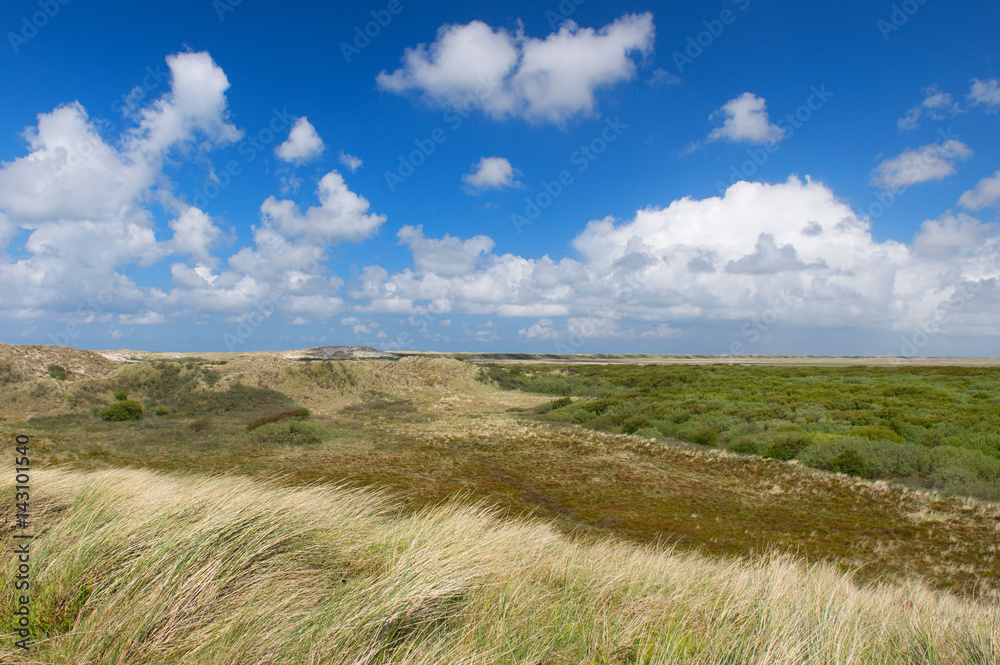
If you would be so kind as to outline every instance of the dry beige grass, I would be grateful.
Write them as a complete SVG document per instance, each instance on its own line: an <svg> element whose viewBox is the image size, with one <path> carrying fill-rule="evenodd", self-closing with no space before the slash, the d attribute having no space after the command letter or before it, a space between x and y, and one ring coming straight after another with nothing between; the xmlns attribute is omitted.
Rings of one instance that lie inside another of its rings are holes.
<svg viewBox="0 0 1000 665"><path fill-rule="evenodd" d="M500 520L483 508L451 504L400 517L386 498L366 492L329 488L284 488L246 479L163 475L134 469L87 473L47 470L36 473L35 610L38 643L27 657L14 648L8 636L0 645L0 659L12 663L139 665L158 663L236 664L303 663L752 663L756 664L995 663L1000 659L1000 609L913 585L859 587L829 566L806 566L776 555L755 561L718 560L607 541L588 545L570 542L540 522ZM13 568L6 564L0 582L8 587ZM4 504L4 524L11 524L10 507Z"/></svg>

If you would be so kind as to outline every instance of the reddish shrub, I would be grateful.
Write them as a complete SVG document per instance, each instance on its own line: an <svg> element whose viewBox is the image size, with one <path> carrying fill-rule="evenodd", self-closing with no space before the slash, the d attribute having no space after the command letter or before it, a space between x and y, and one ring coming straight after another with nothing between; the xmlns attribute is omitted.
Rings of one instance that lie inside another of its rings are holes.
<svg viewBox="0 0 1000 665"><path fill-rule="evenodd" d="M256 419L247 424L247 430L252 430L263 425L288 420L307 420L310 416L310 411L306 408L294 408L267 415Z"/></svg>

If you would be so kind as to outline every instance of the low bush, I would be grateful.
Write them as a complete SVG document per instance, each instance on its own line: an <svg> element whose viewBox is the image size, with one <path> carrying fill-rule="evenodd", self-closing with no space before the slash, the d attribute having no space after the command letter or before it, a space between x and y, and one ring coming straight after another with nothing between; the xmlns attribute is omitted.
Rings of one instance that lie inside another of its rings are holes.
<svg viewBox="0 0 1000 665"><path fill-rule="evenodd" d="M118 401L124 401L128 400L128 393L125 389L120 389L114 392L114 398Z"/></svg>
<svg viewBox="0 0 1000 665"><path fill-rule="evenodd" d="M56 364L49 364L47 368L50 377L54 379L63 381L67 380L67 370L61 366Z"/></svg>
<svg viewBox="0 0 1000 665"><path fill-rule="evenodd" d="M604 414L590 420L585 423L588 428L600 430L617 430L623 423L622 417L612 414Z"/></svg>
<svg viewBox="0 0 1000 665"><path fill-rule="evenodd" d="M196 432L201 432L211 430L216 428L216 424L214 420L210 418L200 418L189 423L189 428Z"/></svg>
<svg viewBox="0 0 1000 665"><path fill-rule="evenodd" d="M631 434L636 433L640 430L645 429L651 429L651 422L647 415L638 414L627 418L623 422L622 431L627 434Z"/></svg>
<svg viewBox="0 0 1000 665"><path fill-rule="evenodd" d="M866 460L854 447L848 447L830 461L830 470L837 472L860 476L864 475L867 468Z"/></svg>
<svg viewBox="0 0 1000 665"><path fill-rule="evenodd" d="M170 413L169 408L161 405L159 406L154 406L151 410L155 415L160 416L166 415Z"/></svg>
<svg viewBox="0 0 1000 665"><path fill-rule="evenodd" d="M799 434L781 434L774 437L769 445L763 450L763 455L770 458L787 461L796 458L809 444L809 437Z"/></svg>
<svg viewBox="0 0 1000 665"><path fill-rule="evenodd" d="M226 391L214 391L201 393L199 401L192 410L198 410L216 414L225 413L255 413L299 408L296 402L286 395L273 389L253 387L237 383L228 387Z"/></svg>
<svg viewBox="0 0 1000 665"><path fill-rule="evenodd" d="M294 408L285 410L258 418L249 422L246 428L251 431L264 425L289 420L308 420L311 414L307 408Z"/></svg>
<svg viewBox="0 0 1000 665"><path fill-rule="evenodd" d="M1000 474L1000 461L977 450L947 446L942 446L928 450L929 466L931 476L940 469L960 467L971 473L974 479L987 480L996 480Z"/></svg>
<svg viewBox="0 0 1000 665"><path fill-rule="evenodd" d="M128 421L137 421L142 418L143 410L142 406L139 402L131 400L123 400L105 408L100 412L100 416L103 420L115 422Z"/></svg>
<svg viewBox="0 0 1000 665"><path fill-rule="evenodd" d="M538 405L533 410L534 414L542 415L554 410L573 404L572 398L565 397Z"/></svg>
<svg viewBox="0 0 1000 665"><path fill-rule="evenodd" d="M728 444L727 451L743 454L760 454L761 444L759 440L753 437L742 437Z"/></svg>
<svg viewBox="0 0 1000 665"><path fill-rule="evenodd" d="M934 489L945 490L953 490L964 486L977 480L975 473L970 470L960 466L941 467L929 474L928 479L933 485Z"/></svg>
<svg viewBox="0 0 1000 665"><path fill-rule="evenodd" d="M689 440L693 443L708 446L716 446L718 442L718 431L713 427L709 427L700 427L693 431L689 436Z"/></svg>
<svg viewBox="0 0 1000 665"><path fill-rule="evenodd" d="M503 390L521 390L525 388L524 380L519 377L514 376L503 368L491 364L490 366L482 367L476 377L478 381L488 384L493 384Z"/></svg>
<svg viewBox="0 0 1000 665"><path fill-rule="evenodd" d="M253 430L252 435L255 441L262 444L286 444L284 445L319 443L326 438L327 433L325 428L317 424L302 420L285 420L278 422L274 422L262 425Z"/></svg>
<svg viewBox="0 0 1000 665"><path fill-rule="evenodd" d="M851 429L848 434L865 438L873 441L884 440L900 443L904 442L903 437L890 427L884 426L869 426Z"/></svg>

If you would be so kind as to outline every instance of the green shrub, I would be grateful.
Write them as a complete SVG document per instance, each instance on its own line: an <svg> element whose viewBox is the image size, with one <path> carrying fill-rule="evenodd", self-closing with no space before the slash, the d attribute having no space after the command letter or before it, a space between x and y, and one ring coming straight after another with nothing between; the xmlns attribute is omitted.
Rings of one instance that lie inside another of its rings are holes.
<svg viewBox="0 0 1000 665"><path fill-rule="evenodd" d="M297 403L289 397L278 391L271 389L253 387L237 383L230 386L223 392L209 392L203 395L201 402L197 407L211 413L252 413L267 410L272 412L281 409L299 408Z"/></svg>
<svg viewBox="0 0 1000 665"><path fill-rule="evenodd" d="M253 430L266 424L278 422L286 420L308 420L311 414L307 408L295 408L281 411L258 418L249 422L247 426L247 430Z"/></svg>
<svg viewBox="0 0 1000 665"><path fill-rule="evenodd" d="M59 365L55 364L49 364L47 368L50 377L57 380L67 380L67 373L66 369Z"/></svg>
<svg viewBox="0 0 1000 665"><path fill-rule="evenodd" d="M483 383L492 384L503 390L523 390L525 386L524 380L517 376L514 376L503 368L491 364L490 366L482 367L476 377L477 380Z"/></svg>
<svg viewBox="0 0 1000 665"><path fill-rule="evenodd" d="M166 415L170 413L169 408L161 405L159 406L154 406L151 410L155 415L160 416Z"/></svg>
<svg viewBox="0 0 1000 665"><path fill-rule="evenodd" d="M586 426L592 429L603 430L615 430L623 424L623 421L621 417L613 414L603 414L586 422Z"/></svg>
<svg viewBox="0 0 1000 665"><path fill-rule="evenodd" d="M582 404L581 408L597 415L600 415L617 401L613 399L598 399L585 402Z"/></svg>
<svg viewBox="0 0 1000 665"><path fill-rule="evenodd" d="M558 395L569 395L573 394L573 389L569 377L563 376L556 376L549 374L540 374L525 379L521 379L524 389L538 393Z"/></svg>
<svg viewBox="0 0 1000 665"><path fill-rule="evenodd" d="M807 447L809 443L809 438L803 435L795 434L781 434L773 438L772 441L763 452L764 456L775 459L787 461L797 457L799 453Z"/></svg>
<svg viewBox="0 0 1000 665"><path fill-rule="evenodd" d="M694 443L707 446L716 446L718 442L718 431L713 427L709 427L700 427L692 432L689 436L689 440Z"/></svg>
<svg viewBox="0 0 1000 665"><path fill-rule="evenodd" d="M830 470L857 476L861 476L865 473L867 466L865 458L854 447L848 447L830 461Z"/></svg>
<svg viewBox="0 0 1000 665"><path fill-rule="evenodd" d="M1000 460L986 455L977 450L947 446L942 446L930 450L928 454L931 476L939 469L961 467L973 475L973 479L990 480L997 479L1000 474Z"/></svg>
<svg viewBox="0 0 1000 665"><path fill-rule="evenodd" d="M926 475L930 470L929 449L921 445L906 443L897 443L885 440L866 442L858 449L866 459L868 477L880 479L905 478Z"/></svg>
<svg viewBox="0 0 1000 665"><path fill-rule="evenodd" d="M640 430L645 429L652 429L650 419L645 415L639 415L637 414L625 419L622 426L622 431L627 434L631 434L636 433Z"/></svg>
<svg viewBox="0 0 1000 665"><path fill-rule="evenodd" d="M114 392L114 398L119 401L124 401L128 400L128 393L125 389L120 389Z"/></svg>
<svg viewBox="0 0 1000 665"><path fill-rule="evenodd" d="M214 429L216 428L216 424L214 420L210 418L200 418L189 423L189 428L196 432L201 432Z"/></svg>
<svg viewBox="0 0 1000 665"><path fill-rule="evenodd" d="M958 466L951 466L947 467L943 467L932 472L928 477L936 489L952 490L957 489L974 482L977 480L975 473L964 467Z"/></svg>
<svg viewBox="0 0 1000 665"><path fill-rule="evenodd" d="M126 421L136 421L142 419L143 408L139 402L130 400L123 400L105 408L101 411L100 416L103 420L115 422Z"/></svg>
<svg viewBox="0 0 1000 665"><path fill-rule="evenodd" d="M874 441L881 440L892 441L898 443L904 443L903 437L898 433L889 427L883 426L868 426L851 429L848 433L852 435L867 438Z"/></svg>
<svg viewBox="0 0 1000 665"><path fill-rule="evenodd" d="M252 435L255 441L262 444L282 444L286 445L320 443L326 436L326 429L317 424L301 420L285 420L278 422L265 424L253 430Z"/></svg>
<svg viewBox="0 0 1000 665"><path fill-rule="evenodd" d="M559 399L544 403L537 406L533 409L533 412L540 415L548 413L551 411L567 406L573 403L572 399L568 397L564 397Z"/></svg>
<svg viewBox="0 0 1000 665"><path fill-rule="evenodd" d="M761 444L759 440L753 437L742 437L729 444L727 448L730 452L745 454L759 454L761 448Z"/></svg>
<svg viewBox="0 0 1000 665"><path fill-rule="evenodd" d="M687 422L691 416L691 412L685 408L681 410L675 411L670 415L670 420L674 423L679 424Z"/></svg>

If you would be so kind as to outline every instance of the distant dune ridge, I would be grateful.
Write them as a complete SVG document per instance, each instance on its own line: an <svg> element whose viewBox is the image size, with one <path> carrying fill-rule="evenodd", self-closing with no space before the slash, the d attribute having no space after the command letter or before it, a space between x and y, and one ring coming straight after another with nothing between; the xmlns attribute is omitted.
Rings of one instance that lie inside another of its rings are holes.
<svg viewBox="0 0 1000 665"><path fill-rule="evenodd" d="M281 357L296 359L339 360L344 360L360 358L374 358L397 359L397 355L366 346L325 346L297 351L286 351L279 354Z"/></svg>

